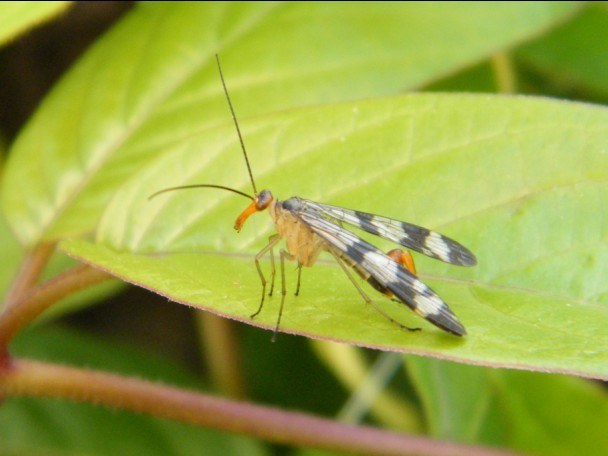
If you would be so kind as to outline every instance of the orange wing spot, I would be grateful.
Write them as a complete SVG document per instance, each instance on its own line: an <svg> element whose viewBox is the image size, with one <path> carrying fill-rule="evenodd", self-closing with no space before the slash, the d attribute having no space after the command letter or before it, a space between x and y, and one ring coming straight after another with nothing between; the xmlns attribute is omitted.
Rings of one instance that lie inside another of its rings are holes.
<svg viewBox="0 0 608 456"><path fill-rule="evenodd" d="M409 252L399 249L394 249L387 252L387 256L388 256L396 262L400 264L410 271L412 274L416 274L416 269L413 258Z"/></svg>
<svg viewBox="0 0 608 456"><path fill-rule="evenodd" d="M413 258L409 252L399 249L395 249L388 251L386 255L392 260L399 264L400 264L412 273L416 275L416 270ZM370 276L367 279L368 283L374 287L377 290L390 298L391 298L395 295L382 285L374 278Z"/></svg>

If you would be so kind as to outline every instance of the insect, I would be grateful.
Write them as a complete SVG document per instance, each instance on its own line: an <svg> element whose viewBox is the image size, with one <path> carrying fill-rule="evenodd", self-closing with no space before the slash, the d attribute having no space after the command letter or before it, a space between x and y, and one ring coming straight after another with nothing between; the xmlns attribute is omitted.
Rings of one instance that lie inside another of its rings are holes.
<svg viewBox="0 0 608 456"><path fill-rule="evenodd" d="M250 317L255 318L263 308L268 283L260 265L261 258L269 254L271 267L269 296L273 294L275 279L275 264L274 249L283 238L287 248L279 251L282 292L281 303L273 337L274 341L279 328L286 294L285 275L285 260L297 261L298 277L295 295L299 294L302 267L313 266L319 254L324 250L332 255L364 300L390 321L405 329L414 331L421 328L409 328L396 321L381 309L365 292L352 275L350 268L378 291L407 306L416 313L444 331L461 337L466 334L465 328L443 300L429 287L417 278L413 259L407 250L393 249L386 254L342 226L347 224L445 262L462 266L472 266L477 263L474 254L458 242L438 233L419 226L377 215L343 208L296 197L281 201L277 200L268 189L257 191L241 132L222 72L218 56L216 55L217 66L224 91L236 129L254 193L254 197L233 188L209 184L187 185L163 189L153 194L150 198L169 191L196 188L216 188L230 191L252 200L251 204L237 217L234 227L239 233L248 217L257 212L268 210L276 228L276 234L270 237L268 244L255 256L255 264L262 286L262 296L258 309Z"/></svg>

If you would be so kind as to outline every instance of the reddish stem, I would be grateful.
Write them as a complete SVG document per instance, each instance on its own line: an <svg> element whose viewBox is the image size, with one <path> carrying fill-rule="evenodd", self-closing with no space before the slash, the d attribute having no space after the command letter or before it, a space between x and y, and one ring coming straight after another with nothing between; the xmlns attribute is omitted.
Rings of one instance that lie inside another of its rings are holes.
<svg viewBox="0 0 608 456"><path fill-rule="evenodd" d="M217 398L203 394L161 385L142 380L105 373L26 360L14 360L11 368L0 375L0 394L62 398L96 403L227 431L245 434L278 443L304 447L312 447L365 454L454 456L458 455L481 456L506 456L515 454L505 451L436 441L431 439L400 434L366 426L354 426L301 413L285 411L249 403Z"/></svg>
<svg viewBox="0 0 608 456"><path fill-rule="evenodd" d="M8 357L7 347L9 343L20 330L53 304L71 294L113 277L107 273L93 268L87 265L79 265L39 285L35 286L10 305L5 308L0 315L0 366L7 363Z"/></svg>
<svg viewBox="0 0 608 456"><path fill-rule="evenodd" d="M20 267L5 297L4 310L15 305L28 290L32 288L37 281L42 271L46 265L55 248L55 243L44 243L37 245L33 250L29 251L21 263Z"/></svg>

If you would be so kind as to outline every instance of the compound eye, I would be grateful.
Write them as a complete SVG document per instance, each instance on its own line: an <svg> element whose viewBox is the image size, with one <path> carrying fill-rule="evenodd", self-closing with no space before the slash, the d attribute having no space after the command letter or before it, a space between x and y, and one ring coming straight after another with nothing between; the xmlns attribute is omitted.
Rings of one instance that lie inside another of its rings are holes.
<svg viewBox="0 0 608 456"><path fill-rule="evenodd" d="M273 200L273 196L269 190L262 190L256 197L256 209L259 211L266 209L270 204Z"/></svg>
<svg viewBox="0 0 608 456"><path fill-rule="evenodd" d="M256 195L254 199L248 207L240 214L235 223L234 228L239 232L249 216L256 212L262 211L266 209L274 199L270 191L264 190Z"/></svg>

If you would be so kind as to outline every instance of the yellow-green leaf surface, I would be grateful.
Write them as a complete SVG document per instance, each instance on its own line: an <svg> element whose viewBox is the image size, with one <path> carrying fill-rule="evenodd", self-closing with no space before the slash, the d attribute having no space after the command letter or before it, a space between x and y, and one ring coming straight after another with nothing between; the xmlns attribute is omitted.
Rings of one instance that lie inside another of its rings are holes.
<svg viewBox="0 0 608 456"><path fill-rule="evenodd" d="M12 1L10 2L3 2L0 6L0 45L3 44L23 32L45 21L66 10L69 6L71 2L61 1Z"/></svg>
<svg viewBox="0 0 608 456"><path fill-rule="evenodd" d="M459 317L470 333L462 339L444 333L412 314L405 306L393 302L366 288L384 309L406 325L424 328L416 334L401 330L364 304L356 290L329 256L303 272L303 287L299 297L292 296L296 282L295 264L286 267L288 294L281 328L285 331L391 350L399 350L483 364L573 373L608 378L608 306L605 277L608 266L608 221L602 208L608 197L608 110L594 106L536 98L491 96L414 94L397 97L295 110L245 120L241 125L259 189L270 188L279 199L297 196L397 218L439 230L468 246L480 260L476 268L460 268L417 256L420 277L439 293ZM250 186L231 119L168 147L117 192L101 220L96 244L80 241L64 242L67 253L176 300L246 322L259 303L261 289L252 258L274 231L267 213L252 217L239 235L232 228L235 217L249 202L244 198L221 190L201 189L162 194L150 201L146 198L156 190L180 184L209 183L228 185L248 191ZM253 323L271 328L276 320L279 300L274 296ZM391 248L390 243L378 241L380 248Z"/></svg>
<svg viewBox="0 0 608 456"><path fill-rule="evenodd" d="M152 158L190 137L224 122L227 116L225 100L218 79L213 55L220 53L231 93L241 119L294 107L394 94L422 86L538 35L570 16L580 7L577 2L509 3L462 2L366 3L303 3L152 2L139 4L80 60L49 96L13 145L2 188L2 204L12 229L24 245L93 231L105 206L121 184L134 175Z"/></svg>

